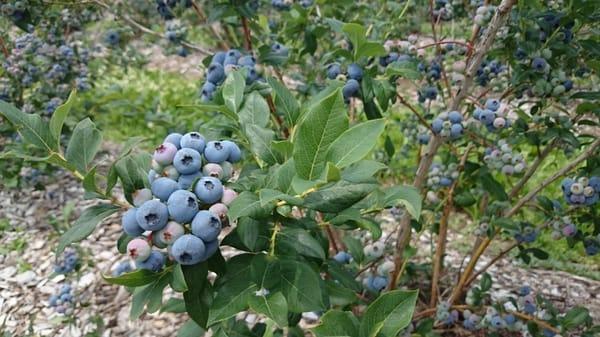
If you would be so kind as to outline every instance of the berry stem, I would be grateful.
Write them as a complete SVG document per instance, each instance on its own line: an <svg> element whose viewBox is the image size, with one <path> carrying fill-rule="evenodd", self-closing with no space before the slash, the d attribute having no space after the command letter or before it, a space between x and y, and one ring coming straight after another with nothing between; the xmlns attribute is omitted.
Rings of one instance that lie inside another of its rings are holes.
<svg viewBox="0 0 600 337"><path fill-rule="evenodd" d="M428 128L431 133L434 134L433 130L431 126L419 112L408 102L400 95L398 93L397 97L400 103L408 108L418 119L421 124L427 128Z"/></svg>

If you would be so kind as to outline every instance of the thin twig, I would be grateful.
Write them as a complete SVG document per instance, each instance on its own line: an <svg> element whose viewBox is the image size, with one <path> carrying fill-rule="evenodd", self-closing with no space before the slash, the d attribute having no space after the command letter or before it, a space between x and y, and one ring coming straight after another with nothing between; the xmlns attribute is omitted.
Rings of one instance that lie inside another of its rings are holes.
<svg viewBox="0 0 600 337"><path fill-rule="evenodd" d="M446 249L448 225L450 214L453 207L454 196L454 192L459 182L458 177L452 184L448 192L448 196L444 207L442 217L441 216L438 232L439 232L433 264L430 307L435 307L437 304L437 300L439 287L439 283L442 267L444 263L444 257ZM462 172L469 154L473 146L470 142L461 158L458 168L457 167L458 172Z"/></svg>
<svg viewBox="0 0 600 337"><path fill-rule="evenodd" d="M416 109L401 96L397 94L398 99L400 103L408 108L418 119L421 124L426 127L433 133L434 133L432 128L430 124L425 119Z"/></svg>
<svg viewBox="0 0 600 337"><path fill-rule="evenodd" d="M0 36L0 47L4 56L7 58L8 58L10 54L8 49L2 36Z"/></svg>
<svg viewBox="0 0 600 337"><path fill-rule="evenodd" d="M242 27L244 32L244 36L245 48L248 51L252 51L251 31L249 27L247 18L244 16L241 17Z"/></svg>
<svg viewBox="0 0 600 337"><path fill-rule="evenodd" d="M197 15L200 19L202 21L207 24L210 30L217 39L218 41L219 47L225 50L229 50L229 47L225 40L220 33L212 24L207 21L207 19L206 15L202 9L196 2L192 0L192 6Z"/></svg>

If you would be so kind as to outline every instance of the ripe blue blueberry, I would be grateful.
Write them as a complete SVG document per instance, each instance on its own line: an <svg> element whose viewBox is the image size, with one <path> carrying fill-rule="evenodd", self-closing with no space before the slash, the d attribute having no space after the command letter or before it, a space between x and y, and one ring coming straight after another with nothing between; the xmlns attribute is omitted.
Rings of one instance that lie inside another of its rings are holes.
<svg viewBox="0 0 600 337"><path fill-rule="evenodd" d="M461 124L452 124L450 132L450 134L452 138L456 138L461 136L463 132L463 128Z"/></svg>
<svg viewBox="0 0 600 337"><path fill-rule="evenodd" d="M479 120L486 125L490 125L493 124L495 117L495 113L492 111L488 109L485 109L480 115L480 116Z"/></svg>
<svg viewBox="0 0 600 337"><path fill-rule="evenodd" d="M288 55L288 48L284 46L279 43L274 43L271 47L271 52L276 55L279 56L287 57Z"/></svg>
<svg viewBox="0 0 600 337"><path fill-rule="evenodd" d="M212 177L204 177L199 180L194 189L194 191L199 200L204 204L212 204L220 200L223 194L223 186L219 179Z"/></svg>
<svg viewBox="0 0 600 337"><path fill-rule="evenodd" d="M346 100L350 98L351 97L356 97L359 91L360 87L360 85L357 80L353 79L349 79L344 86L342 90L343 96Z"/></svg>
<svg viewBox="0 0 600 337"><path fill-rule="evenodd" d="M160 177L151 184L151 188L153 195L160 199L162 201L166 201L172 193L179 189L179 187L176 181L166 177Z"/></svg>
<svg viewBox="0 0 600 337"><path fill-rule="evenodd" d="M506 322L499 316L495 316L490 320L490 324L493 328L498 329L503 328L506 326Z"/></svg>
<svg viewBox="0 0 600 337"><path fill-rule="evenodd" d="M448 118L450 122L454 124L461 123L462 121L462 115L457 111L452 111L448 113Z"/></svg>
<svg viewBox="0 0 600 337"><path fill-rule="evenodd" d="M435 118L432 123L432 129L434 133L439 134L441 131L443 127L443 120L439 118Z"/></svg>
<svg viewBox="0 0 600 337"><path fill-rule="evenodd" d="M256 61L254 57L250 55L245 55L247 56L242 56L238 61L238 65L243 66L250 67L254 67L256 63Z"/></svg>
<svg viewBox="0 0 600 337"><path fill-rule="evenodd" d="M136 214L137 210L136 208L131 208L125 212L122 217L122 226L123 230L127 235L132 236L137 236L141 235L144 231L140 226L136 218Z"/></svg>
<svg viewBox="0 0 600 337"><path fill-rule="evenodd" d="M357 64L353 63L348 66L347 71L348 77L357 81L361 80L363 76L363 71L361 67Z"/></svg>
<svg viewBox="0 0 600 337"><path fill-rule="evenodd" d="M227 144L220 141L211 141L206 144L204 155L205 159L210 163L221 163L225 161L229 158L231 148Z"/></svg>
<svg viewBox="0 0 600 337"><path fill-rule="evenodd" d="M187 223L191 221L198 211L199 208L196 196L192 193L186 190L177 190L168 198L167 205L170 217L177 222L182 223Z"/></svg>
<svg viewBox="0 0 600 337"><path fill-rule="evenodd" d="M159 272L163 267L165 262L165 258L163 254L159 251L153 250L148 258L144 261L140 262L136 262L136 268L149 270L155 272Z"/></svg>
<svg viewBox="0 0 600 337"><path fill-rule="evenodd" d="M534 70L538 72L543 72L545 71L547 67L547 63L545 59L540 57L537 57L533 59L531 65Z"/></svg>
<svg viewBox="0 0 600 337"><path fill-rule="evenodd" d="M500 101L496 99L489 99L486 101L485 108L495 112L496 111L500 108Z"/></svg>
<svg viewBox="0 0 600 337"><path fill-rule="evenodd" d="M198 151L191 148L184 147L176 153L174 159L173 164L177 170L181 174L192 174L200 170L202 163L202 159L200 154Z"/></svg>
<svg viewBox="0 0 600 337"><path fill-rule="evenodd" d="M239 162L241 159L241 151L238 145L232 141L226 140L221 141L221 142L223 146L229 149L229 156L227 159L228 162L233 163Z"/></svg>
<svg viewBox="0 0 600 337"><path fill-rule="evenodd" d="M344 251L340 251L332 258L339 263L345 264L349 263L352 258L352 256L348 253Z"/></svg>
<svg viewBox="0 0 600 337"><path fill-rule="evenodd" d="M189 132L182 136L180 143L181 148L190 148L195 150L201 154L204 150L206 144L205 140L203 136L197 132Z"/></svg>
<svg viewBox="0 0 600 337"><path fill-rule="evenodd" d="M201 211L197 213L192 222L192 233L196 236L200 238L205 242L216 240L221 230L221 222L219 218L210 211Z"/></svg>
<svg viewBox="0 0 600 337"><path fill-rule="evenodd" d="M167 206L158 200L154 199L146 202L136 211L136 219L139 225L145 230L156 231L161 229L165 227L167 223L168 219L168 211Z"/></svg>
<svg viewBox="0 0 600 337"><path fill-rule="evenodd" d="M225 76L224 66L218 63L211 63L207 69L206 78L207 81L211 83L216 85L221 83L224 80Z"/></svg>
<svg viewBox="0 0 600 337"><path fill-rule="evenodd" d="M117 277L122 275L123 274L131 272L133 270L130 261L120 261L122 262L118 263L114 269L111 274L113 277Z"/></svg>
<svg viewBox="0 0 600 337"><path fill-rule="evenodd" d="M147 188L143 188L135 191L132 193L132 197L134 206L138 207L142 205L145 202L152 199L153 198L151 190Z"/></svg>
<svg viewBox="0 0 600 337"><path fill-rule="evenodd" d="M170 253L177 262L183 265L192 265L201 262L205 254L206 249L203 241L199 238L195 236L190 234L186 234L177 239L173 244L171 248Z"/></svg>
<svg viewBox="0 0 600 337"><path fill-rule="evenodd" d="M216 85L210 82L205 82L201 89L200 93L201 99L203 102L207 102L212 100L214 95L215 90L216 92Z"/></svg>
<svg viewBox="0 0 600 337"><path fill-rule="evenodd" d="M178 179L178 184L180 189L188 190L192 185L195 181L199 180L202 177L202 173L198 171L191 174L184 175L180 175Z"/></svg>
<svg viewBox="0 0 600 337"><path fill-rule="evenodd" d="M212 241L203 243L205 244L205 253L203 258L202 261L209 259L218 249L219 247L219 242L218 240L214 240Z"/></svg>
<svg viewBox="0 0 600 337"><path fill-rule="evenodd" d="M222 51L220 51L216 53L212 56L211 63L214 63L223 64L224 61L226 56L226 53Z"/></svg>
<svg viewBox="0 0 600 337"><path fill-rule="evenodd" d="M339 63L331 63L333 64L329 64L326 69L327 75L328 78L332 80L336 79L341 73L341 67Z"/></svg>
<svg viewBox="0 0 600 337"><path fill-rule="evenodd" d="M147 178L150 184L152 184L155 180L159 178L160 176L154 169L150 169L148 173Z"/></svg>
<svg viewBox="0 0 600 337"><path fill-rule="evenodd" d="M382 291L386 287L388 282L387 277L377 276L370 276L367 282L367 286L371 291L378 292Z"/></svg>

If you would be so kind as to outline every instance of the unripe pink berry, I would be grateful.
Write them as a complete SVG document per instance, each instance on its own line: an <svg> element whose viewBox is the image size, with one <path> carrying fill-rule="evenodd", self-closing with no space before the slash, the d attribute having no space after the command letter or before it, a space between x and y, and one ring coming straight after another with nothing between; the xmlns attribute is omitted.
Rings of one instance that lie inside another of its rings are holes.
<svg viewBox="0 0 600 337"><path fill-rule="evenodd" d="M203 175L206 176L215 177L213 178L221 179L223 176L223 171L222 167L218 164L212 163L207 163L202 169Z"/></svg>
<svg viewBox="0 0 600 337"><path fill-rule="evenodd" d="M224 188L223 193L223 195L221 199L221 202L226 205L229 206L237 196L237 192L236 192L233 190L228 188Z"/></svg>
<svg viewBox="0 0 600 337"><path fill-rule="evenodd" d="M163 143L155 149L154 153L153 158L157 163L164 166L169 165L173 162L173 159L177 151L177 147L171 143Z"/></svg>
<svg viewBox="0 0 600 337"><path fill-rule="evenodd" d="M127 250L129 257L138 262L142 262L146 260L150 256L151 252L151 247L147 240L141 238L137 238L130 241L127 246Z"/></svg>
<svg viewBox="0 0 600 337"><path fill-rule="evenodd" d="M133 203L135 207L140 207L143 203L152 199L153 197L151 190L147 188L143 188L135 191L132 193Z"/></svg>
<svg viewBox="0 0 600 337"><path fill-rule="evenodd" d="M209 208L209 211L216 216L223 222L226 220L227 216L228 208L225 204L221 203L216 203Z"/></svg>
<svg viewBox="0 0 600 337"><path fill-rule="evenodd" d="M156 241L161 243L165 245L169 245L171 244L180 237L185 234L184 227L180 224L174 221L169 221L165 227L161 230L155 233L153 237Z"/></svg>

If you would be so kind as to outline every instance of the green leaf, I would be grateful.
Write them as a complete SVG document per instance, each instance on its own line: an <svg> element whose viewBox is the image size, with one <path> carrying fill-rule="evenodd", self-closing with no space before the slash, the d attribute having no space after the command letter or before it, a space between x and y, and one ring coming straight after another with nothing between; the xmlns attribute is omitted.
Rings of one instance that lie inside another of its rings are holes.
<svg viewBox="0 0 600 337"><path fill-rule="evenodd" d="M188 287L186 283L181 264L176 263L173 268L171 272L171 278L170 282L171 288L177 292L184 292L188 290Z"/></svg>
<svg viewBox="0 0 600 337"><path fill-rule="evenodd" d="M577 328L583 326L587 323L592 321L588 309L583 307L574 307L567 312L564 317L561 318L561 324L564 328L568 330Z"/></svg>
<svg viewBox="0 0 600 337"><path fill-rule="evenodd" d="M119 207L109 204L100 204L89 207L85 210L69 230L60 237L56 255L58 255L63 252L66 247L71 243L78 242L88 237L94 230L97 224L99 223L110 215L118 211Z"/></svg>
<svg viewBox="0 0 600 337"><path fill-rule="evenodd" d="M323 260L325 259L325 253L319 242L305 230L297 228L292 228L284 227L277 236L277 242L276 240L278 255L282 256L290 254L291 251L309 257L314 257Z"/></svg>
<svg viewBox="0 0 600 337"><path fill-rule="evenodd" d="M111 284L116 284L125 286L130 287L138 287L149 284L155 281L162 276L162 273L157 273L144 269L139 269L132 272L126 273L121 275L117 277L111 277L103 275L102 276L105 281Z"/></svg>
<svg viewBox="0 0 600 337"><path fill-rule="evenodd" d="M288 323L287 317L288 313L287 302L284 295L280 292L277 292L264 296L255 295L250 297L249 302L250 308L256 312L264 315L270 318L277 323L277 325L281 328L287 327Z"/></svg>
<svg viewBox="0 0 600 337"><path fill-rule="evenodd" d="M93 199L95 198L106 199L110 198L98 192L100 191L96 183L96 167L93 167L85 176L82 182L82 185L84 189L85 193L84 197L87 199Z"/></svg>
<svg viewBox="0 0 600 337"><path fill-rule="evenodd" d="M114 169L118 177L121 181L125 196L128 201L133 205L132 194L135 190L147 187L148 180L147 179L147 174L151 160L151 158L148 153L141 153L139 154L130 154L121 159L114 164Z"/></svg>
<svg viewBox="0 0 600 337"><path fill-rule="evenodd" d="M267 80L274 92L274 103L278 113L281 113L284 117L284 119L289 127L294 126L299 116L300 107L297 101L289 90L281 83L275 79L270 76Z"/></svg>
<svg viewBox="0 0 600 337"><path fill-rule="evenodd" d="M331 143L337 139L348 127L348 119L340 88L333 92L311 108L300 122L297 128L294 140L294 151L293 156L297 172L300 177L304 179L311 180L318 178L324 169L326 164L326 155Z"/></svg>
<svg viewBox="0 0 600 337"><path fill-rule="evenodd" d="M414 219L419 219L422 207L422 199L418 189L411 186L393 186L386 189L385 188L384 207L391 207L395 206L399 203L403 205L411 215Z"/></svg>
<svg viewBox="0 0 600 337"><path fill-rule="evenodd" d="M351 312L335 310L330 310L323 315L320 319L320 324L310 330L315 334L316 337L334 337L332 336L340 337L344 336L351 337L359 337L359 322L355 316Z"/></svg>
<svg viewBox="0 0 600 337"><path fill-rule="evenodd" d="M100 147L102 139L102 135L93 122L88 117L77 124L69 141L66 151L66 158L69 163L76 167L79 172L83 174L87 173L89 168L88 165L91 163Z"/></svg>
<svg viewBox="0 0 600 337"><path fill-rule="evenodd" d="M486 172L481 172L479 175L479 179L484 189L490 193L494 198L500 201L504 201L508 200L508 196L505 191L503 185L498 182L493 176Z"/></svg>
<svg viewBox="0 0 600 337"><path fill-rule="evenodd" d="M162 304L162 299L164 288L169 284L169 278L167 274L162 274L160 277L150 284L135 289L133 293L130 317L133 320L138 318L143 312L144 307L146 307L147 312L151 313L159 310Z"/></svg>
<svg viewBox="0 0 600 337"><path fill-rule="evenodd" d="M360 184L356 184L343 181L340 181L328 187L318 190L307 195L304 201L304 206L319 211L332 213L335 212L339 212L351 206L363 198L378 186L375 184L368 184L364 183Z"/></svg>
<svg viewBox="0 0 600 337"><path fill-rule="evenodd" d="M356 54L355 59L358 60L362 57L373 57L386 55L386 51L382 44L375 42L366 42L361 46L360 50L356 50Z"/></svg>
<svg viewBox="0 0 600 337"><path fill-rule="evenodd" d="M350 182L359 183L369 182L373 181L373 176L378 172L388 167L384 164L376 161L368 160L363 160L349 166L342 171L342 179Z"/></svg>
<svg viewBox="0 0 600 337"><path fill-rule="evenodd" d="M589 92L585 92L581 91L571 95L570 99L576 99L595 100L600 100L600 91Z"/></svg>
<svg viewBox="0 0 600 337"><path fill-rule="evenodd" d="M480 287L481 291L485 292L491 289L492 285L492 280L491 276L487 273L484 273L481 278L480 285Z"/></svg>
<svg viewBox="0 0 600 337"><path fill-rule="evenodd" d="M259 191L259 197L261 206L266 206L274 202L274 201L278 201L282 200L286 202L291 205L302 205L303 201L302 199L297 197L292 196L277 190L264 188Z"/></svg>
<svg viewBox="0 0 600 337"><path fill-rule="evenodd" d="M188 320L187 322L182 325L179 329L177 333L177 337L199 337L204 336L205 332L205 330L192 320Z"/></svg>
<svg viewBox="0 0 600 337"><path fill-rule="evenodd" d="M360 337L395 337L405 328L409 325L414 312L418 291L409 291L395 290L383 294L368 306L363 316L360 326Z"/></svg>
<svg viewBox="0 0 600 337"><path fill-rule="evenodd" d="M355 208L350 208L343 211L339 213L333 218L328 221L334 225L343 225L349 222L356 224L359 227L367 230L371 232L374 241L380 238L382 234L382 230L378 224L367 218L363 218L360 211Z"/></svg>
<svg viewBox="0 0 600 337"><path fill-rule="evenodd" d="M235 229L242 243L251 251L256 251L261 250L266 247L270 238L267 228L264 223L253 219L248 217L243 217L238 220L237 228Z"/></svg>
<svg viewBox="0 0 600 337"><path fill-rule="evenodd" d="M252 261L252 276L257 282L257 287L268 289L273 292L280 291L284 294L288 303L288 311L298 313L310 311L322 310L327 306L323 302L323 297L321 286L321 280L319 274L306 263L298 261L294 259L273 259L264 255L256 255Z"/></svg>
<svg viewBox="0 0 600 337"><path fill-rule="evenodd" d="M265 99L257 92L251 92L245 99L243 105L238 114L239 118L239 121L242 126L251 125L256 125L262 127L266 127L269 121L270 116L269 115L270 113L268 105Z"/></svg>
<svg viewBox="0 0 600 337"><path fill-rule="evenodd" d="M384 130L385 124L383 119L377 119L364 122L353 127L347 130L338 137L331 145L325 158L339 168L344 168L364 158L376 145L379 137Z"/></svg>
<svg viewBox="0 0 600 337"><path fill-rule="evenodd" d="M228 261L227 273L223 278L219 280L220 287L218 287L217 293L210 310L208 321L208 325L210 326L234 316L239 312L243 311L248 308L248 302L256 290L256 286L248 276L251 272L251 266L250 262L252 255L239 255Z"/></svg>
<svg viewBox="0 0 600 337"><path fill-rule="evenodd" d="M50 131L52 135L57 141L56 148L60 148L60 139L64 122L71 109L74 102L76 94L76 90L72 90L66 102L58 107L56 109L52 115L49 123Z"/></svg>
<svg viewBox="0 0 600 337"><path fill-rule="evenodd" d="M180 313L184 313L186 312L185 307L185 303L183 299L177 298L169 298L163 305L160 310L160 312Z"/></svg>
<svg viewBox="0 0 600 337"><path fill-rule="evenodd" d="M31 144L46 151L50 154L58 151L58 140L54 138L47 123L43 121L40 115L24 113L11 104L4 101L0 100L0 114L4 116L8 121L14 125L18 132L26 142Z"/></svg>
<svg viewBox="0 0 600 337"><path fill-rule="evenodd" d="M420 79L421 75L417 68L417 62L395 62L386 67L385 73L386 77L393 76L400 76L407 79L415 80Z"/></svg>
<svg viewBox="0 0 600 337"><path fill-rule="evenodd" d="M207 262L203 262L195 265L182 266L182 269L186 284L193 285L192 287L189 287L187 291L183 293L186 309L190 317L201 327L206 328L209 313L209 309L212 301L211 286L207 278L208 274Z"/></svg>
<svg viewBox="0 0 600 337"><path fill-rule="evenodd" d="M273 141L276 133L272 130L258 125L251 124L245 126L245 133L250 143L250 147L253 153L262 161L270 165L277 163L280 157L271 147Z"/></svg>
<svg viewBox="0 0 600 337"><path fill-rule="evenodd" d="M327 293L329 296L329 301L332 306L339 306L341 307L355 303L358 297L354 291L339 284L331 280L326 280L326 285Z"/></svg>
<svg viewBox="0 0 600 337"><path fill-rule="evenodd" d="M268 210L272 209L273 207L262 206L258 196L250 191L245 191L238 195L229 207L228 216L231 222L232 221L239 218L245 216L256 218L262 217L268 214Z"/></svg>
<svg viewBox="0 0 600 337"><path fill-rule="evenodd" d="M226 107L231 111L237 114L241 105L242 104L245 86L245 80L242 74L238 71L232 71L227 77L223 85L222 92L223 97Z"/></svg>

